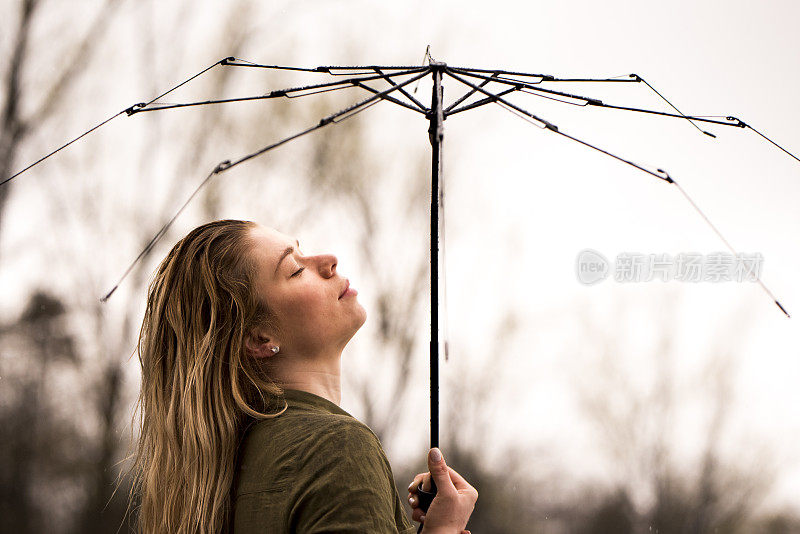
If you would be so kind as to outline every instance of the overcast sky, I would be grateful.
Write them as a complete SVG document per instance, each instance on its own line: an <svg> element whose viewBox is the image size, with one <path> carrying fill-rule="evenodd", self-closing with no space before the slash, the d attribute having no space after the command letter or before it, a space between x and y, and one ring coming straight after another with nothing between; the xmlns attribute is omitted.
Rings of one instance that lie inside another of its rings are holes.
<svg viewBox="0 0 800 534"><path fill-rule="evenodd" d="M505 310L516 310L524 320L503 367L495 401L500 438L559 445L565 463L589 477L603 474L591 464L593 439L578 427L570 394L577 363L564 360L571 354L591 359L594 339L584 339L578 318L588 314L604 324L609 337L623 339L628 359L669 328L683 356L678 366L687 376L702 369L715 338L731 339L736 351L737 421L779 449L786 467L775 502L788 502L800 492L800 457L787 446L800 440L800 322L786 318L755 283L619 283L610 279L593 286L580 284L574 272L578 252L590 247L612 260L620 253L668 254L718 252L726 247L673 186L553 133L534 127L495 105L451 117L445 124L444 162L446 190L448 323L450 337L461 350L442 370L446 382L449 366L464 364L479 366L496 356L492 329ZM263 63L286 63L277 50L292 49L292 61L303 66L342 64L420 64L428 44L433 57L450 65L505 69L574 77L608 77L637 72L686 114L736 116L799 155L800 83L800 2L771 2L465 2L291 2L254 9L247 21L252 36L240 57ZM664 168L676 179L738 251L763 254L762 279L792 315L800 315L800 164L749 130L709 125L715 140L683 121L612 110L576 107L520 93L512 101L557 125L561 130L652 169ZM359 116L373 134L376 150L385 149L396 166L397 155L427 143L427 124L421 116L383 102ZM603 102L670 111L644 84L561 84L554 88L601 98ZM186 31L196 47L181 72L152 84L164 88L229 53L204 44L203 34L215 31L214 2L196 2L196 10L209 12ZM102 100L118 111L152 90L121 81ZM300 233L300 240L338 252L342 266L352 262L345 236L330 242ZM180 14L143 5L166 37L180 21ZM420 332L420 395L426 392L427 332ZM119 49L105 52L122 58L136 37L119 22ZM614 320L611 310L622 303L642 321ZM30 210L35 198L21 188L14 213ZM446 102L465 91L454 79L444 79ZM4 294L12 294L17 284L7 271L0 278ZM215 162L249 151L253 146L208 156ZM419 452L396 445L394 455L402 460L417 456ZM351 280L367 300L376 289L359 286L356 266ZM675 297L677 313L665 316L658 308ZM512 395L517 406L504 413L498 410ZM422 83L417 94L427 101L431 86ZM10 222L9 235L22 235L25 229ZM408 447L422 446L422 439L408 439ZM93 115L80 122L89 126L100 117Z"/></svg>

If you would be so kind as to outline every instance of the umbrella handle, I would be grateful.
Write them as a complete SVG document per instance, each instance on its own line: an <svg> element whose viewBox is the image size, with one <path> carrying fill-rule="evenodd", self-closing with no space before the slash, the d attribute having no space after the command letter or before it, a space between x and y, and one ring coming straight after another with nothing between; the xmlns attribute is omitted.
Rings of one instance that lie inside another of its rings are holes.
<svg viewBox="0 0 800 534"><path fill-rule="evenodd" d="M419 502L419 507L424 511L422 512L427 513L429 507L435 496L436 496L437 490L434 480L432 478L430 479L431 487L430 491L424 491L422 488L422 482L418 485L417 490L417 494ZM418 533L421 532L424 523L420 523Z"/></svg>

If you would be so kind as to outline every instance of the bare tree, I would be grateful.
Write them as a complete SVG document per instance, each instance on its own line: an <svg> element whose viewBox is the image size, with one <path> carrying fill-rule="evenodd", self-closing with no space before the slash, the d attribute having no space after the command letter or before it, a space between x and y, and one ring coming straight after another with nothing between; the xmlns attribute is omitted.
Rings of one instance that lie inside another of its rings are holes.
<svg viewBox="0 0 800 534"><path fill-rule="evenodd" d="M99 170L103 160L92 161L98 170L69 191L55 187L41 192L42 204L50 207L55 237L31 251L43 261L58 260L62 272L71 278L59 298L77 339L75 372L79 378L72 384L73 414L78 434L79 461L72 457L70 477L74 486L71 502L54 512L65 518L49 531L106 532L118 529L127 496L125 485L111 498L121 452L120 427L132 399L125 383L125 368L129 365L141 310L141 294L154 258L162 252L163 244L146 255L111 303L104 306L96 299L108 289L109 274L97 260L109 253L102 248L114 245L114 255L124 256L144 245L175 209L176 202L197 179L209 171L207 158L198 158L224 135L273 139L277 130L303 116L313 117L340 101L324 97L293 112L286 103L274 103L267 124L252 118L233 125L230 110L222 107L200 109L178 126L180 132L192 132L179 143L167 144L160 142L176 125L160 115L148 116L150 131L137 156L129 159L140 163L126 169L120 180L138 185L127 190L126 203L113 211L97 201L104 188ZM409 281L393 277L375 264L373 248L394 227L380 228L374 200L381 195L381 172L364 172L379 159L364 147L365 134L355 119L340 125L337 136L318 136L311 141L312 171L302 176L300 169L288 177L310 192L302 204L284 213L287 221L302 220L309 211L318 212L333 201L351 204L362 232L358 239L368 271L384 283L379 302L381 347L394 356L385 360L397 368L397 395L404 393L414 329L412 310L421 295L427 271L423 256L408 293L397 288ZM159 45L144 15L139 21L143 80L158 80L181 69L181 55L175 52L157 64L147 59ZM220 24L222 37L218 47L233 56L248 40L248 26L240 24L246 4L230 5L227 22ZM212 182L197 203L202 219L219 217L237 191ZM46 454L66 460L70 457L55 443L46 451L28 449L29 461L18 464L8 492L23 488ZM409 187L418 197L405 199L407 213L424 221L425 173L415 173ZM39 514L43 505L41 497L7 510L22 523L19 532L42 530L35 524L25 525L24 521ZM221 69L209 74L205 88L212 94L224 93L233 78L233 69ZM391 433L390 415L377 408L370 421L381 433ZM45 98L37 120L57 111L58 91ZM75 229L94 246L91 251L72 245L68 229ZM12 358L30 371L46 373L40 364L13 353ZM164 174L174 177L156 198L154 185ZM108 243L112 232L131 244L122 250L119 242ZM21 145L19 140L9 148L7 161L12 162ZM55 436L55 426L42 421L42 434ZM25 415L11 410L2 414L19 423ZM68 87L66 74L59 76L61 91ZM374 398L365 393L364 405L375 406ZM83 64L64 71L76 77ZM53 502L53 496L45 486L42 494ZM167 234L161 243L174 241L174 234ZM86 44L77 47L85 60ZM8 442L24 448L24 441L12 440ZM18 75L29 62L20 60ZM98 30L84 40L99 39ZM23 43L18 47L23 53L31 48ZM280 156L270 162L280 167Z"/></svg>
<svg viewBox="0 0 800 534"><path fill-rule="evenodd" d="M2 461L0 472L0 511L5 531L22 533L47 531L56 527L53 518L40 514L36 495L44 490L48 485L57 486L70 480L83 459L76 451L80 451L81 435L73 421L60 419L54 409L50 391L53 382L49 380L51 372L71 373L78 364L75 342L66 323L66 308L60 300L46 293L38 291L33 292L19 319L1 327L0 368L3 384L0 412L0 422L4 437L0 442L0 457ZM52 450L61 450L67 454L52 455Z"/></svg>
<svg viewBox="0 0 800 534"><path fill-rule="evenodd" d="M92 52L97 40L101 38L108 22L120 4L121 0L105 0L93 16L91 24L77 39L61 43L64 48L69 51L65 61L59 65L59 69L46 86L35 92L23 91L26 74L32 63L29 59L32 52L31 33L36 19L47 7L42 0L22 0L16 3L20 9L16 26L9 31L15 33L2 92L2 104L0 114L0 182L9 177L19 163L16 157L20 147L44 122L52 117L75 82L79 79L86 67L88 57ZM0 233L3 228L3 214L13 186L13 181L0 186ZM10 16L6 22L13 20Z"/></svg>
<svg viewBox="0 0 800 534"><path fill-rule="evenodd" d="M125 369L129 364L139 320L142 293L152 262L164 249L157 246L131 274L112 305L101 305L96 298L108 289L109 274L95 264L98 257L112 253L102 249L111 230L133 244L123 247L114 242L114 254L124 255L144 245L170 215L193 182L208 172L208 161L197 154L208 154L221 136L274 140L283 127L294 127L300 117L315 120L352 101L351 96L323 95L297 103L270 102L268 114L254 113L244 119L221 107L198 109L180 125L183 143L164 144L175 123L159 114L147 115L150 130L136 157L126 156L135 162L120 180L137 183L127 205L111 214L96 201L103 186L96 180L87 180L65 196L55 189L44 193L45 204L53 207L55 228L76 228L98 246L90 255L63 240L48 253L71 265L69 289L60 299L73 324L80 323L74 397L83 399L75 408L76 423L91 421L92 432L78 431L71 440L81 452L78 459L68 456L58 444L48 445L52 457L71 461L70 481L85 493L73 499L65 521L49 530L56 532L115 532L125 511L126 484L111 496L122 450L119 437L122 418L132 400L125 383ZM404 160L408 182L396 203L396 219L387 221L379 206L388 179L383 154L372 152L363 119L350 119L308 142L307 172L296 168L284 178L294 181L306 193L302 203L282 212L283 223L291 229L338 204L350 206L357 229L360 259L371 285L379 288L371 310L378 337L368 343L369 350L380 351L385 372L392 377L388 393L366 372L350 377L370 425L384 442L390 443L398 430L397 422L410 389L412 359L415 354L429 276L427 223L429 162L426 154L415 154ZM464 473L481 479L482 502L493 502L474 518L475 526L499 532L514 532L505 512L528 503L517 500L507 478L491 476L481 459L479 442L469 447L451 449L451 458L464 467ZM91 43L101 43L103 23L114 14L108 6L76 48L75 63L58 76L53 88L43 92L41 109L24 119L12 105L14 120L32 129L57 111L60 98L85 66ZM159 43L148 21L145 8L133 22L139 25L138 40L143 92L157 93L161 87L157 82L184 70L179 49L153 62ZM417 260L410 272L388 270L374 252L397 233L397 220L401 220L419 248L410 252ZM229 6L218 48L233 56L248 42L248 29L240 24L246 4ZM243 192L214 179L198 200L201 218L215 218L226 212L232 197ZM9 492L25 486L45 452L39 449L10 473ZM38 531L38 524L24 525L25 518L36 517L43 504L34 499L9 509L9 516L23 522L17 532ZM24 75L30 21L38 0L26 0L28 22L21 24L17 77ZM236 75L225 69L209 74L205 87L211 95L225 94ZM8 146L5 174L12 168L24 135ZM254 162L251 172L287 164L278 153L266 162ZM172 177L160 196L152 196L155 181L166 175ZM52 424L42 422L44 435L58 436ZM20 415L12 410L2 415L18 422ZM486 384L484 375L473 375L474 384ZM456 418L455 426L469 425L468 419ZM164 236L162 243L174 241L175 233ZM514 480L515 488L526 487L523 480ZM510 465L524 461L519 453ZM28 362L33 373L40 364ZM476 399L489 394L484 387ZM21 447L25 441L9 441Z"/></svg>
<svg viewBox="0 0 800 534"><path fill-rule="evenodd" d="M40 377L21 389L25 402L10 405L1 415L20 427L20 432L10 434L5 443L14 454L2 457L11 461L2 471L10 476L2 491L10 498L4 501L4 525L17 524L14 532L54 531L107 532L118 529L128 494L121 490L110 503L121 446L119 438L123 409L129 408L123 373L130 359L141 303L131 298L120 308L111 310L97 299L107 288L108 278L96 265L96 254L88 255L69 239L69 228L79 227L84 236L94 235L93 243L102 243L109 228L120 227L136 234L133 245L143 247L176 207L172 202L164 203L155 213L149 201L150 186L145 179L139 191L142 200L120 219L120 209L110 214L98 200L91 180L85 180L81 187L66 191L50 187L41 192L42 204L54 207L53 229L64 233L54 244L39 240L37 248L27 251L41 258L56 257L62 273L74 277L67 294L57 300L69 326L80 324L81 343L72 360L79 379L73 383L74 420L61 421L53 417L41 417L53 394L44 385L52 367L44 357L31 359L25 350L6 351L6 357L24 370L23 375ZM6 177L26 136L59 110L58 104L89 63L88 56L101 42L102 30L119 3L113 0L105 2L85 34L74 44L62 44L72 51L51 84L23 94L21 89L25 68L32 69L30 34L34 17L45 7L36 0L24 0L9 73L3 117L3 138L0 169ZM69 464L68 478L73 482L71 503L59 498L57 485L31 486L46 466ZM201 149L222 118L221 109L211 109L202 114L197 133L192 140ZM247 27L229 22L222 48L234 55L243 42ZM2 332L9 343L27 331L30 313L26 313ZM136 295L146 281L146 267L132 271L127 290ZM138 160L147 163L160 149L168 153L170 148L145 142ZM197 175L201 160L185 158L174 163L187 175ZM32 354L46 354L48 347L62 343L51 331L43 330L38 334L48 336ZM230 71L221 70L210 77L219 90L230 77ZM153 29L143 20L140 34L144 43L153 40ZM166 198L178 197L185 182L175 180ZM232 20L243 13L243 6L231 5L229 15ZM11 183L0 187L3 202L7 201ZM75 428L73 438L58 441L68 432L62 428ZM43 299L33 295L31 307ZM70 456L70 450L80 451L79 457ZM43 514L43 495L49 511ZM177 70L174 63L165 65L167 69ZM23 117L21 109L34 109ZM89 425L91 432L76 430ZM52 522L55 513L62 521ZM156 173L142 172L156 179ZM31 487L40 495L34 499ZM161 73L151 73L150 80ZM38 103L33 106L22 101Z"/></svg>
<svg viewBox="0 0 800 534"><path fill-rule="evenodd" d="M662 306L658 339L649 353L637 354L637 360L651 363L652 375L641 375L625 368L623 341L594 325L587 324L587 330L599 350L592 363L585 365L577 389L584 411L594 425L610 461L620 475L613 483L608 496L587 519L586 530L593 532L597 522L608 522L610 517L616 517L618 530L627 523L629 532L655 531L693 534L712 532L744 532L755 516L757 508L775 481L774 467L764 460L764 446L755 452L743 453L735 460L725 456L722 447L731 432L732 405L736 395L733 385L736 362L736 348L747 331L746 326L738 329L736 337L717 335L706 367L699 370L692 380L702 386L694 391L706 391L705 400L695 400L691 410L699 414L707 405L709 414L695 464L680 460L674 449L679 408L686 409L686 374L678 374L675 365L677 355L673 340L677 333L668 326L677 323L677 305ZM623 325L626 319L624 311L616 324ZM741 325L748 324L747 317L741 314Z"/></svg>

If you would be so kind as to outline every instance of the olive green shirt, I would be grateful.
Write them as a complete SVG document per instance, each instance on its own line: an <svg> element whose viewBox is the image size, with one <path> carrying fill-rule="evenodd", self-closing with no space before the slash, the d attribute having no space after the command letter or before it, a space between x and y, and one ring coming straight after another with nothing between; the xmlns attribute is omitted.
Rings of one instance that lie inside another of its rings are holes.
<svg viewBox="0 0 800 534"><path fill-rule="evenodd" d="M239 449L236 476L232 491L233 505L232 534L334 534L412 534L416 531L405 512L395 485L390 465L378 439L370 429L331 401L304 391L284 390L288 408L281 416L260 421L247 428Z"/></svg>

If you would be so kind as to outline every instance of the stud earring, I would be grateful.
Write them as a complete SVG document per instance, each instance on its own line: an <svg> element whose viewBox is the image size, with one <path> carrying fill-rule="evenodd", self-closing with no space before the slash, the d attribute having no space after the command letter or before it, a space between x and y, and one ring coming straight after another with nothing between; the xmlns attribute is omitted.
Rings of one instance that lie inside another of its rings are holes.
<svg viewBox="0 0 800 534"><path fill-rule="evenodd" d="M277 354L279 351L280 350L278 346L272 346L270 350L274 353L272 354Z"/></svg>

